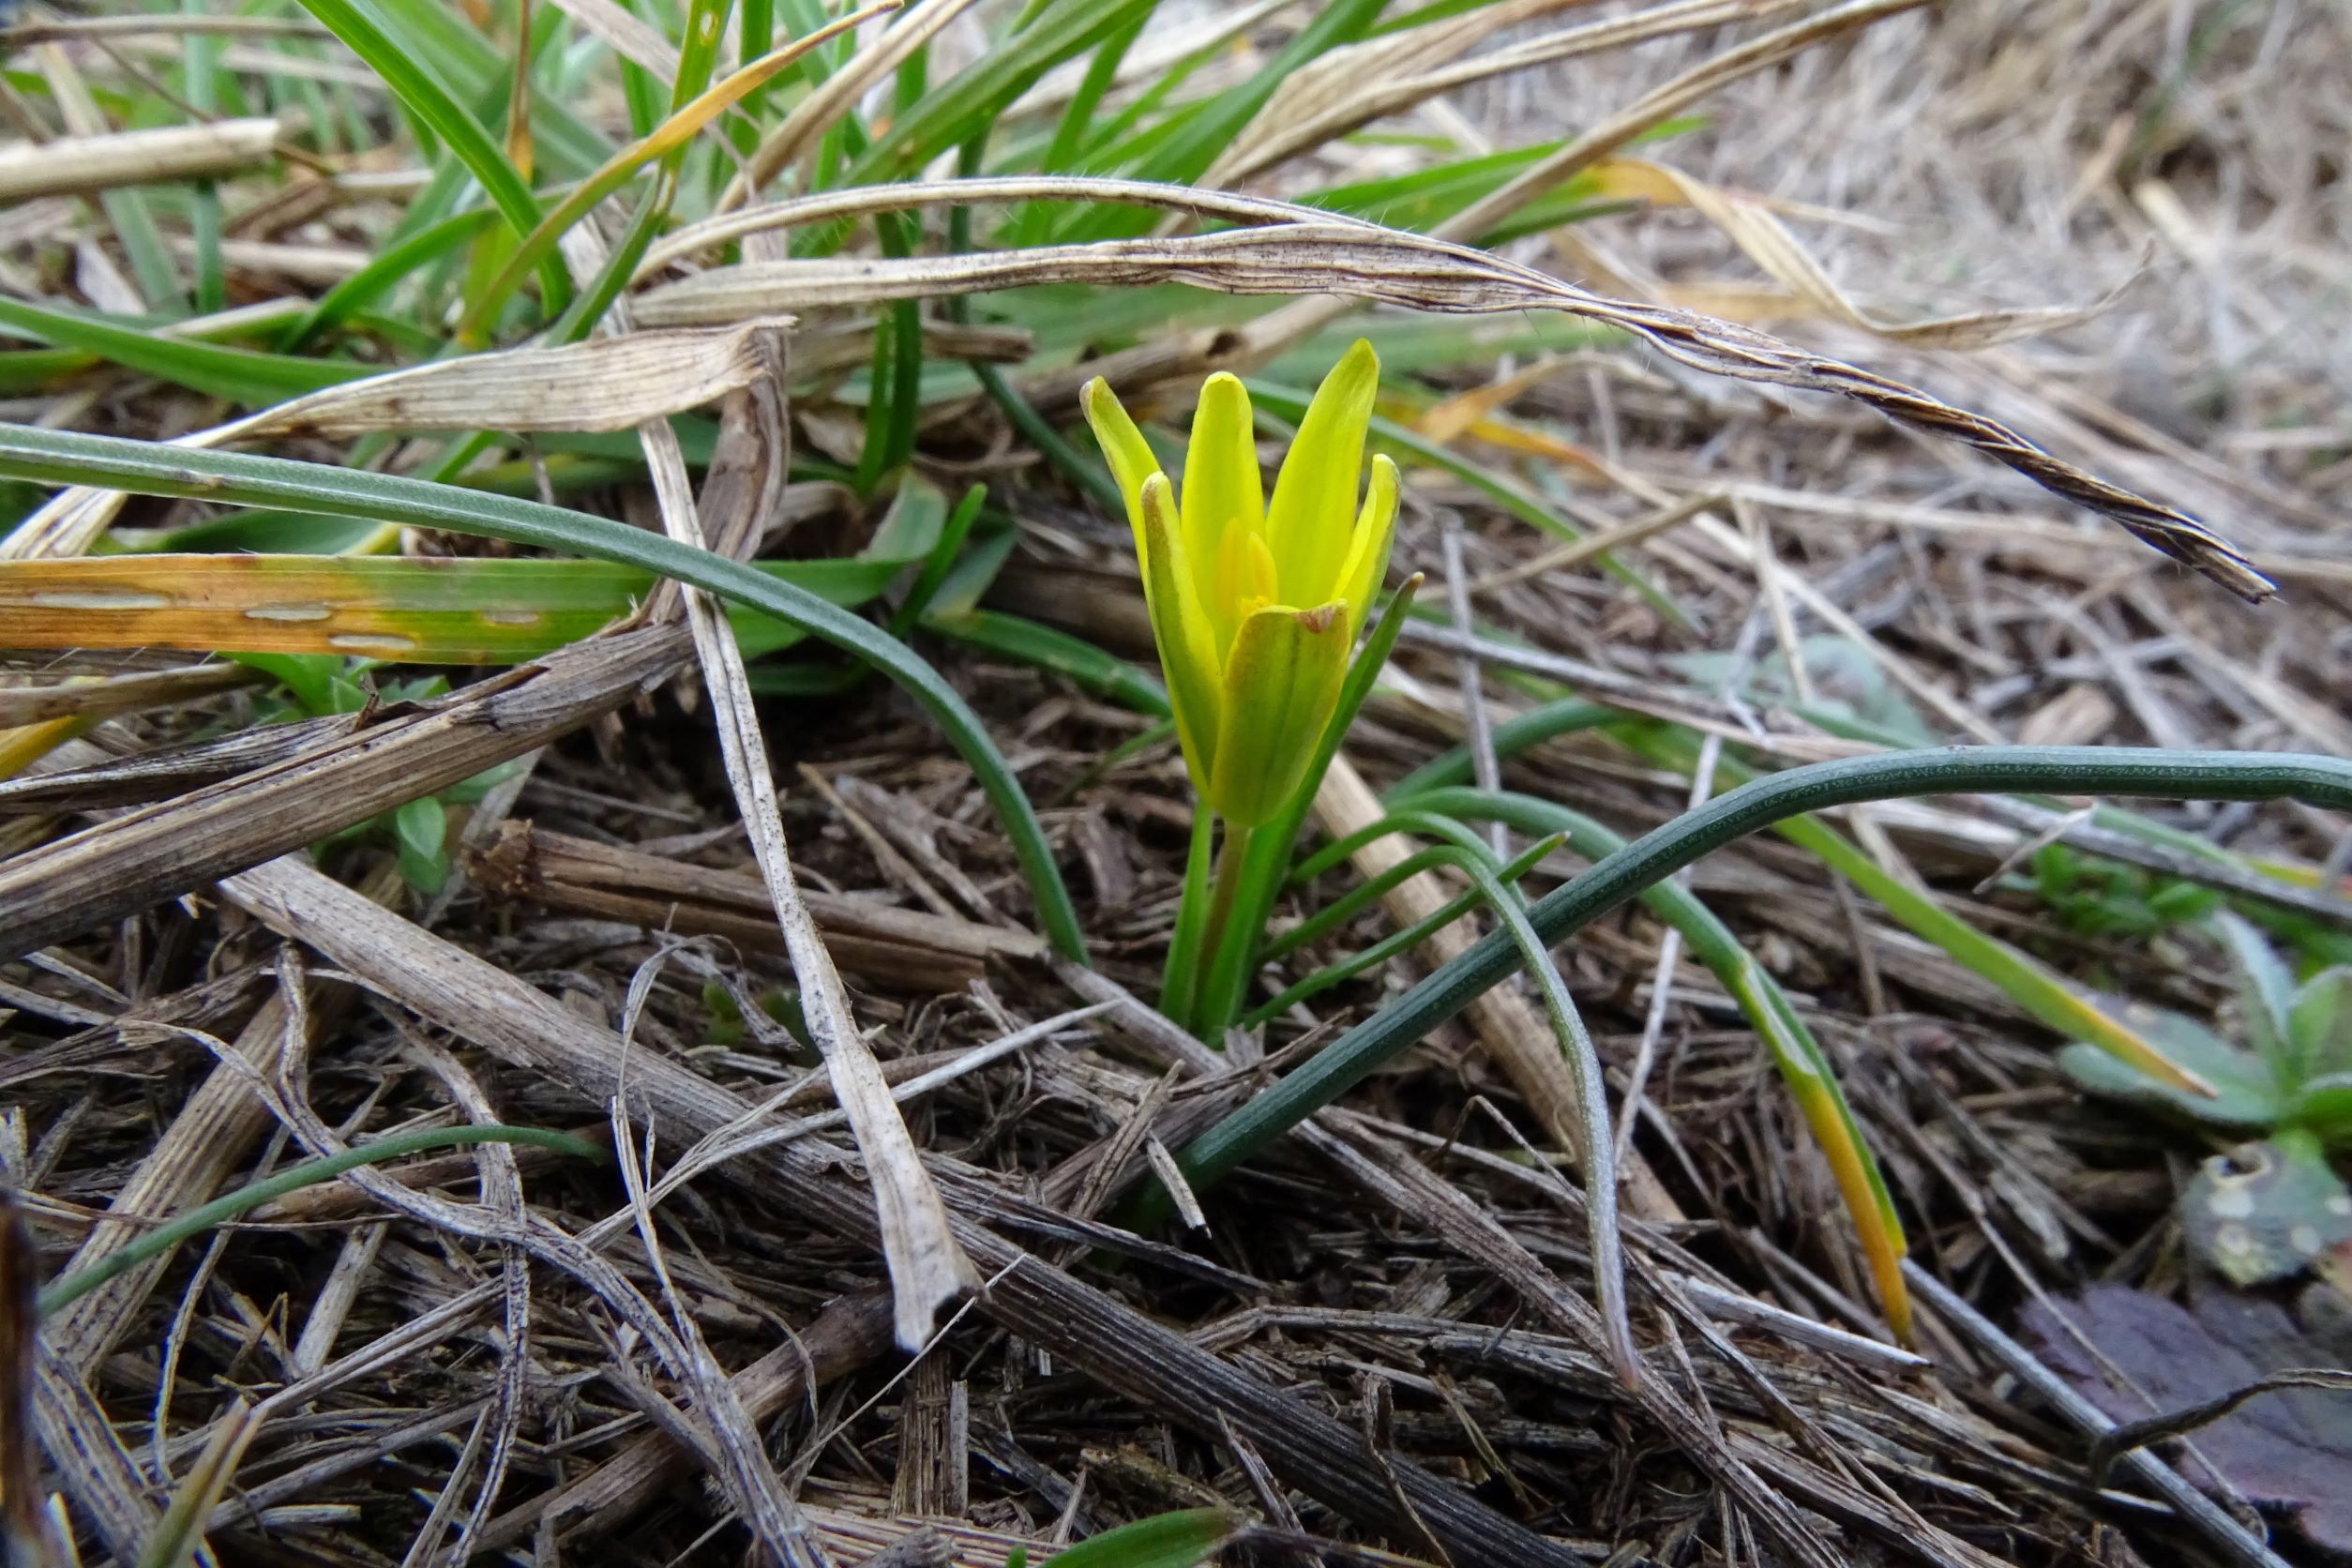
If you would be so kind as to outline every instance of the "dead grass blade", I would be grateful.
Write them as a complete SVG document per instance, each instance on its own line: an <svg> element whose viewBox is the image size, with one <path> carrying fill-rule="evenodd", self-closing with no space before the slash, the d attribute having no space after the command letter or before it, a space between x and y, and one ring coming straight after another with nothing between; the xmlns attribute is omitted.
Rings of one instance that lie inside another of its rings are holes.
<svg viewBox="0 0 2352 1568"><path fill-rule="evenodd" d="M677 1062L646 1052L625 1058L619 1038L511 976L382 910L298 860L286 857L225 881L221 892L278 931L301 941L429 1020L602 1107L621 1097L632 1117L701 1136L746 1117L754 1107ZM1360 1439L1323 1411L1018 1249L976 1216L957 1215L957 1238L991 1283L977 1310L1119 1393L1214 1439L1221 1417L1231 1420L1289 1481L1349 1517L1377 1530L1408 1530ZM878 1242L871 1194L841 1168L844 1153L812 1138L761 1149L726 1169L827 1229L868 1244ZM1389 1468L1415 1511L1457 1561L1575 1568L1580 1554L1543 1538L1417 1466L1395 1460ZM957 1204L1003 1204L992 1186L974 1181L956 1184Z"/></svg>
<svg viewBox="0 0 2352 1568"><path fill-rule="evenodd" d="M2088 306L1986 310L1906 323L1886 321L1852 301L1763 200L1715 186L1665 164L1631 159L1613 159L1608 166L1610 195L1643 194L1659 204L1689 206L1715 226L1787 293L1774 310L1772 302L1758 302L1772 313L1803 315L1842 324L1912 349L1980 350L2078 324L2107 310L2129 282Z"/></svg>
<svg viewBox="0 0 2352 1568"><path fill-rule="evenodd" d="M709 324L822 305L850 305L1051 283L1127 284L1178 282L1233 294L1347 294L1438 313L1480 314L1535 309L1561 311L1633 332L1675 360L1706 372L1850 399L1905 425L1970 446L2057 494L2110 517L2143 541L2254 603L2274 589L2237 548L2192 517L2097 478L2053 456L2005 426L1915 388L1743 326L1668 308L1612 300L1470 248L1299 210L1295 222L1178 238L1104 242L988 254L893 259L786 261L718 268L650 291L636 302L641 320L662 325ZM1251 334L1217 332L1174 347L1154 346L1114 368L1157 379L1246 362Z"/></svg>
<svg viewBox="0 0 2352 1568"><path fill-rule="evenodd" d="M1397 114L1440 94L1502 74L1662 38L1801 8L1807 0L1687 0L1642 8L1525 40L1464 60L1457 57L1497 30L1585 0L1542 0L1538 4L1497 5L1332 51L1295 74L1203 178L1204 186L1236 186L1383 117Z"/></svg>
<svg viewBox="0 0 2352 1568"><path fill-rule="evenodd" d="M85 195L102 189L227 177L264 168L273 162L281 123L273 117L251 117L187 126L62 137L40 143L20 142L0 148L0 202L18 203L53 195Z"/></svg>
<svg viewBox="0 0 2352 1568"><path fill-rule="evenodd" d="M801 989L804 1014L810 1034L832 1071L832 1082L867 1165L879 1214L884 1256L896 1296L897 1343L912 1353L927 1342L936 1312L979 1280L950 1231L944 1204L926 1169L855 1018L835 964L799 892L783 831L771 766L740 649L722 611L706 594L684 588L684 602L719 734L722 759ZM703 548L702 529L680 449L666 418L640 427L665 529L680 543Z"/></svg>
<svg viewBox="0 0 2352 1568"><path fill-rule="evenodd" d="M492 845L469 862L476 883L496 896L525 898L550 908L634 922L652 929L723 936L750 950L786 952L766 890L760 880L510 822ZM1026 931L882 903L878 899L803 888L800 895L839 966L874 985L960 994L984 975L989 960L1042 958L1048 944Z"/></svg>
<svg viewBox="0 0 2352 1568"><path fill-rule="evenodd" d="M631 429L644 420L713 403L775 371L775 340L791 320L771 318L718 331L627 334L550 348L527 348L462 356L354 382L290 401L219 430L207 445L302 435L343 438L385 431L472 430L601 432Z"/></svg>
<svg viewBox="0 0 2352 1568"><path fill-rule="evenodd" d="M382 432L445 430L611 431L717 400L773 373L773 341L789 321L769 317L715 331L635 333L556 348L526 348L462 356L358 380L299 398L245 418L176 437L173 444L199 449L299 434L345 437ZM128 499L121 491L68 486L47 501L0 541L0 561L83 554L104 531Z"/></svg>
<svg viewBox="0 0 2352 1568"><path fill-rule="evenodd" d="M446 788L619 707L673 672L687 644L681 628L654 627L572 646L534 666L490 678L425 709L394 714L270 765L102 822L0 862L0 953L17 955L205 884L222 875L286 852L424 793Z"/></svg>

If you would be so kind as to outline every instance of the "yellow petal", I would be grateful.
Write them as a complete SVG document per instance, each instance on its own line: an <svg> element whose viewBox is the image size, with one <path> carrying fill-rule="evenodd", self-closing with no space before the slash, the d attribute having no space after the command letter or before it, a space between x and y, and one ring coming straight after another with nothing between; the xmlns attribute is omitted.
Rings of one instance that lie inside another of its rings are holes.
<svg viewBox="0 0 2352 1568"><path fill-rule="evenodd" d="M1102 377L1091 379L1082 390L1082 407L1126 505L1139 559L1144 550L1141 492L1146 478L1159 470L1160 465L1136 424Z"/></svg>
<svg viewBox="0 0 2352 1568"><path fill-rule="evenodd" d="M1371 463L1371 479L1362 511L1357 518L1349 556L1342 573L1339 594L1349 611L1350 641L1360 631L1385 576L1398 507L1398 477L1395 463L1384 454L1375 454Z"/></svg>
<svg viewBox="0 0 2352 1568"><path fill-rule="evenodd" d="M1243 625L1224 671L1221 724L1211 787L1204 797L1233 824L1253 827L1272 819L1299 789L1336 706L1350 644L1347 607L1333 601L1309 611L1276 605L1255 612Z"/></svg>
<svg viewBox="0 0 2352 1568"><path fill-rule="evenodd" d="M1378 384L1379 362L1369 343L1359 339L1326 377L1311 401L1278 475L1270 505L1267 530L1277 566L1281 598L1291 604L1321 604L1335 596L1349 550L1357 500L1364 439Z"/></svg>
<svg viewBox="0 0 2352 1568"><path fill-rule="evenodd" d="M1219 738L1221 696L1218 661L1211 641L1211 634L1184 553L1173 488L1164 474L1153 473L1142 481L1138 504L1148 610L1169 693L1180 743L1196 793L1206 799Z"/></svg>
<svg viewBox="0 0 2352 1568"><path fill-rule="evenodd" d="M1241 381L1221 371L1203 384L1192 424L1181 494L1182 530L1187 558L1200 569L1217 568L1221 580L1202 586L1203 600L1220 648L1229 647L1240 623L1233 597L1222 592L1227 543L1237 535L1254 534L1263 529L1263 490L1253 436L1250 402Z"/></svg>

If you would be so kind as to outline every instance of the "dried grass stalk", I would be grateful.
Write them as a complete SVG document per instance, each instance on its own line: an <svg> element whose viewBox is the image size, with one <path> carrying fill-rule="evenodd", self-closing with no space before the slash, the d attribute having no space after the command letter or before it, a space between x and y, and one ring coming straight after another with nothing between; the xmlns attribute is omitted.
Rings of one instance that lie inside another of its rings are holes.
<svg viewBox="0 0 2352 1568"><path fill-rule="evenodd" d="M86 195L94 190L232 176L268 165L281 127L276 118L254 117L188 126L58 138L43 143L18 142L0 147L0 202L23 202L44 196Z"/></svg>

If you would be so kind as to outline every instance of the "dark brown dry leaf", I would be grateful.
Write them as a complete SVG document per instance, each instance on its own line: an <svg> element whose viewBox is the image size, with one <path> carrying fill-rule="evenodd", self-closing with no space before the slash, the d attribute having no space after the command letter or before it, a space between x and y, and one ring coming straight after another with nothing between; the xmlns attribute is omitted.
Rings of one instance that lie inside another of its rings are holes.
<svg viewBox="0 0 2352 1568"><path fill-rule="evenodd" d="M2133 1424L2232 1398L2273 1371L2341 1360L2344 1345L2313 1338L2281 1307L2268 1300L2221 1291L2208 1292L2190 1308L2126 1286L2098 1286L2052 1309L2034 1303L2025 1310L2024 1324L2046 1361L2118 1423ZM2352 1397L2335 1387L2272 1393L2195 1426L2183 1467L2211 1491L2217 1475L2250 1501L2283 1512L2312 1545L2339 1557L2352 1555ZM2100 1364L2103 1358L2135 1386L2118 1388Z"/></svg>

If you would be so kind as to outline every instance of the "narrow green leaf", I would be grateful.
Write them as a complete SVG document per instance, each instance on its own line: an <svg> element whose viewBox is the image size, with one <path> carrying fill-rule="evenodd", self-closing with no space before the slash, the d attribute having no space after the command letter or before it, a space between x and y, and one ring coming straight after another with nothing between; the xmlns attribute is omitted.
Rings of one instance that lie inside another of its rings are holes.
<svg viewBox="0 0 2352 1568"><path fill-rule="evenodd" d="M539 504L397 476L238 454L206 451L0 424L0 475L59 484L95 484L127 490L443 528L636 565L754 608L816 635L880 669L926 708L963 756L1002 823L1030 884L1046 934L1066 956L1084 961L1085 939L1043 830L1017 777L975 715L947 682L900 642L848 611L749 566L617 521Z"/></svg>
<svg viewBox="0 0 2352 1568"><path fill-rule="evenodd" d="M1058 1568L1198 1568L1231 1533L1231 1525L1221 1510L1204 1509L1160 1515L1120 1527L1057 1552L1051 1560Z"/></svg>
<svg viewBox="0 0 2352 1568"><path fill-rule="evenodd" d="M532 233L540 217L535 198L480 122L461 107L413 52L396 43L354 0L302 0L302 5L384 81L408 111L430 128L475 177L518 238ZM548 310L559 311L572 294L560 263L550 256L538 268ZM445 14L435 20L437 28L470 32L460 19Z"/></svg>

